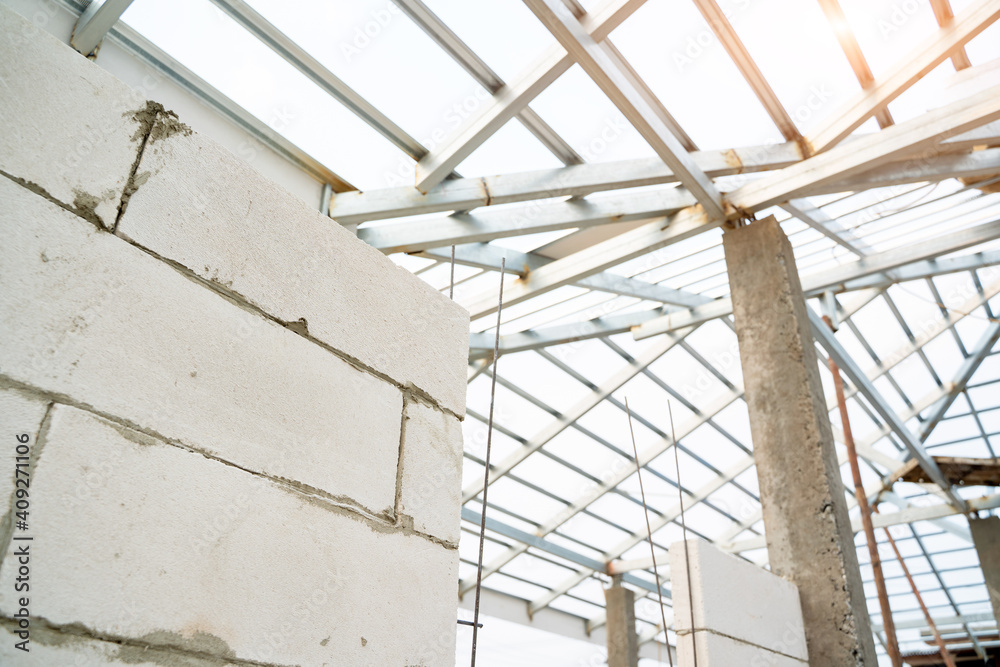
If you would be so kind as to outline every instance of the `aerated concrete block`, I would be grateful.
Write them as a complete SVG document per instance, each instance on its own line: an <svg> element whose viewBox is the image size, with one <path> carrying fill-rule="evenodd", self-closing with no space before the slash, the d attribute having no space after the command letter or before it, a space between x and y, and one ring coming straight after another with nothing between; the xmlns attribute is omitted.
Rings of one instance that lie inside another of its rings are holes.
<svg viewBox="0 0 1000 667"><path fill-rule="evenodd" d="M56 394L253 471L289 480L359 504L375 513L394 510L403 394L396 387L357 369L330 352L287 329L243 309L157 259L5 179L0 179L0 223L6 231L0 254L0 373L27 385Z"/></svg>
<svg viewBox="0 0 1000 667"><path fill-rule="evenodd" d="M234 292L281 321L304 322L310 335L403 385L413 385L452 412L464 416L469 323L468 312L328 218L257 173L253 168L203 135L177 133L158 141L153 134L144 151L136 180L142 182L130 201L119 228L120 234Z"/></svg>
<svg viewBox="0 0 1000 667"><path fill-rule="evenodd" d="M461 425L456 417L410 399L406 404L401 462L400 513L412 518L414 529L458 546L460 534L461 483L463 440Z"/></svg>
<svg viewBox="0 0 1000 667"><path fill-rule="evenodd" d="M795 585L753 564L726 553L701 540L689 540L687 544L690 557L690 569L694 630L705 630L778 652L804 661L808 659L799 594ZM684 541L670 545L670 568L676 627L688 631L692 628Z"/></svg>
<svg viewBox="0 0 1000 667"><path fill-rule="evenodd" d="M151 116L147 111L146 98L6 6L0 5L0 115L4 128L0 135L0 170L57 200L92 221L110 228L117 218L119 204Z"/></svg>
<svg viewBox="0 0 1000 667"><path fill-rule="evenodd" d="M88 633L209 654L226 659L285 665L422 665L426 667L454 665L456 631L454 598L458 552L382 522L371 521L253 474L143 435L70 406L54 406L33 480L33 532L39 539L32 545L30 614L59 627L74 623ZM83 504L67 500L67 489L101 463L111 467ZM14 563L9 551L0 570L0 614L12 618Z"/></svg>
<svg viewBox="0 0 1000 667"><path fill-rule="evenodd" d="M678 639L678 667L691 667L696 664L701 667L808 667L808 662L794 657L770 651L760 647L707 631L695 632L692 644L692 635L684 635Z"/></svg>
<svg viewBox="0 0 1000 667"><path fill-rule="evenodd" d="M238 667L234 663L224 660L202 658L186 653L173 650L160 650L138 645L125 645L56 631L37 626L30 629L30 643L26 646L31 649L27 652L15 649L14 644L23 640L13 634L11 628L0 625L0 662L18 667L101 667L128 665L132 667Z"/></svg>

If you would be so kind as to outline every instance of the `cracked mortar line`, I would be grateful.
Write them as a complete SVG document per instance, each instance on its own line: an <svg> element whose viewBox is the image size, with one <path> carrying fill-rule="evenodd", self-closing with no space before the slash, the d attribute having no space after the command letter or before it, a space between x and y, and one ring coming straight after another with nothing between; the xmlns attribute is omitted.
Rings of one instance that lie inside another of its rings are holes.
<svg viewBox="0 0 1000 667"><path fill-rule="evenodd" d="M403 529L403 534L412 534L449 549L455 549L456 545L416 530L411 525L403 525L400 512L403 445L407 408L410 402L424 403L461 421L462 417L440 403L427 392L412 384L399 382L353 357L311 336L305 318L294 321L281 320L248 301L241 295L216 282L203 278L181 263L162 256L118 233L118 227L131 197L146 180L137 175L146 147L156 141L166 139L176 133L191 134L190 128L179 121L177 115L156 102L148 101L144 109L132 112L132 116L141 125L133 136L140 144L119 204L117 217L112 228L108 230L93 210L95 203L79 192L73 207L61 202L39 185L4 172L0 174L65 210L91 223L100 231L106 231L170 267L184 277L212 291L243 310L287 329L329 352L356 369L392 385L401 391L403 400L395 496L394 517L388 517L393 525ZM8 379L12 383L28 391L93 414L135 431L270 481L308 498L320 497L327 505L359 515L381 526L384 519L361 506L349 497L336 496L293 480L275 477L248 469L113 415L108 414L68 396L60 396ZM4 535L5 523L0 523L0 541ZM46 420L52 407L51 402L46 411ZM9 543L11 534L7 534L4 546ZM10 514L5 521L12 524Z"/></svg>
<svg viewBox="0 0 1000 667"><path fill-rule="evenodd" d="M789 658L801 664L807 664L800 658L777 650L752 643L748 641L713 629L706 628L676 629L675 634L679 637L692 637L692 644L696 641L696 635L700 633L715 635L758 650ZM803 644L806 642L803 637Z"/></svg>
<svg viewBox="0 0 1000 667"><path fill-rule="evenodd" d="M153 429L141 426L127 419L110 414L64 394L46 391L0 374L0 388L14 388L49 402L43 426L47 426L49 412L57 404L65 405L90 414L107 422L125 438L138 444L151 444L141 440L148 437L160 444L177 448L241 471L270 483L291 494L302 501L317 505L336 514L360 521L377 532L412 535L449 549L458 548L453 544L409 527L396 525L393 517L373 512L348 496L339 496L292 479L274 476L248 468L160 433ZM5 524L0 524L0 541L4 535L2 529ZM41 432L38 441L42 440Z"/></svg>
<svg viewBox="0 0 1000 667"><path fill-rule="evenodd" d="M45 632L65 638L74 638L107 644L114 644L124 649L133 649L143 654L150 650L157 651L172 656L192 658L206 662L211 665L244 665L248 667L299 667L298 665L264 662L243 658L239 658L234 655L221 655L201 650L170 644L143 641L143 637L135 638L101 632L90 628L78 622L67 624L56 624L42 616L30 616L33 625L37 624ZM15 620L7 616L0 616L0 625L9 630L17 625ZM44 646L59 645L59 641L46 643L43 639L37 643ZM148 656L148 660L157 663L157 656ZM113 657L120 659L121 655Z"/></svg>
<svg viewBox="0 0 1000 667"><path fill-rule="evenodd" d="M61 208L81 218L101 230L105 231L104 225L95 211L97 201L91 196L76 190L74 192L75 196L73 205L66 204L53 196L44 188L38 184L13 175L0 169L0 175L7 178L16 184L43 198Z"/></svg>
<svg viewBox="0 0 1000 667"><path fill-rule="evenodd" d="M8 511L0 523L0 567L2 567L7 555L13 538L15 521L15 504L18 476L15 471L14 483L8 503ZM38 434L30 448L27 472L27 479L29 483L33 479L38 460L45 442L50 422L51 413L55 401L49 401L44 414L38 426Z"/></svg>
<svg viewBox="0 0 1000 667"><path fill-rule="evenodd" d="M177 132L186 136L192 133L190 127L180 122L176 113L166 109L159 103L147 100L145 108L132 113L132 119L140 125L132 137L133 141L139 140L139 145L135 159L130 168L130 172L122 193L115 221L110 231L115 234L126 210L131 197L148 176L140 177L138 171L146 148L149 143L168 138Z"/></svg>

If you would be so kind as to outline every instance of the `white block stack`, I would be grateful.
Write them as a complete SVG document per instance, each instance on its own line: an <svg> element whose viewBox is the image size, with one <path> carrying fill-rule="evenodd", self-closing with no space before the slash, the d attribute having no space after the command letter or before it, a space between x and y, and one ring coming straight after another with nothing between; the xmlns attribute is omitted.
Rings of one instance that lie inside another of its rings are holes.
<svg viewBox="0 0 1000 667"><path fill-rule="evenodd" d="M0 114L6 125L0 140L0 266L0 436L0 664L78 664L291 665L306 664L453 665L462 445L468 313L154 104L146 101L95 65L0 5ZM16 526L15 457L18 437L27 442L31 488L27 529ZM20 564L14 554L31 535L30 592L14 593ZM28 597L31 654L16 649L21 596Z"/></svg>
<svg viewBox="0 0 1000 667"><path fill-rule="evenodd" d="M729 667L733 665L747 665L751 667L800 667L809 665L798 590L795 585L753 564L717 549L704 541L690 539L686 544L690 559L690 588L684 542L673 543L669 548L674 624L678 637L678 654L680 667L692 667L696 650L698 667Z"/></svg>

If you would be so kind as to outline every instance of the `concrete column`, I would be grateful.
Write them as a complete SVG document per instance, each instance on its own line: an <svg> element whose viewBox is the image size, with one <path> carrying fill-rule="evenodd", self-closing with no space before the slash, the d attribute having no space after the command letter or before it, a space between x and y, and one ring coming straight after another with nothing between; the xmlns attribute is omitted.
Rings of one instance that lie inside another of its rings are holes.
<svg viewBox="0 0 1000 667"><path fill-rule="evenodd" d="M810 666L815 667L876 666L877 662L850 523L805 302L790 243L773 216L739 228L725 230L723 241L729 276L771 568L774 573L794 583L799 588Z"/></svg>
<svg viewBox="0 0 1000 667"><path fill-rule="evenodd" d="M995 617L1000 620L1000 517L993 516L983 519L969 519L970 529L977 552Z"/></svg>
<svg viewBox="0 0 1000 667"><path fill-rule="evenodd" d="M608 667L638 667L638 643L635 629L634 594L631 590L621 587L619 578L615 577L611 587L604 590L606 602L607 620L606 626L608 657Z"/></svg>

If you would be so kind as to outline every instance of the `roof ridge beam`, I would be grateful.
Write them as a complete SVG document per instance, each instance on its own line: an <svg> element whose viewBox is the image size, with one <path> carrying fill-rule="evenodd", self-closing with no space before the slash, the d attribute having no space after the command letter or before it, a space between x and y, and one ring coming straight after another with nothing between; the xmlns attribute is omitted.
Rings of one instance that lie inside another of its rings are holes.
<svg viewBox="0 0 1000 667"><path fill-rule="evenodd" d="M623 197L571 199L567 201L533 202L523 205L436 217L428 220L394 222L358 229L358 238L384 253L403 252L415 252L437 247L466 244L529 234L662 217L696 204L695 198L683 188L668 187Z"/></svg>
<svg viewBox="0 0 1000 667"><path fill-rule="evenodd" d="M442 182L426 194L410 186L341 193L332 198L330 215L343 225L437 212L464 211L479 207L515 203L538 199L572 196L581 197L592 193L661 184L677 183L678 179L673 170L658 157L599 163L593 163L483 177L455 179ZM787 167L801 160L803 156L798 143L785 142L721 150L696 151L690 154L696 165L712 177L758 172Z"/></svg>
<svg viewBox="0 0 1000 667"><path fill-rule="evenodd" d="M892 162L844 179L824 184L811 189L810 196L847 192L855 192L884 187L906 184L926 182L937 182L951 178L971 179L996 175L1000 170L1000 148L989 148L968 153L954 153L934 154L926 157L916 156Z"/></svg>
<svg viewBox="0 0 1000 667"><path fill-rule="evenodd" d="M466 211L479 207L566 196L582 197L591 193L679 182L672 170L658 157L595 163L472 178L451 179L441 183L426 194L408 186L362 191L339 192L332 198L330 215L342 224L358 224L363 222L439 212ZM907 169L902 161L863 174L873 185L855 175L848 182L838 181L814 194L875 187L884 181L889 185L927 179L976 176L1000 170L1000 159L994 149L958 155L958 151L968 151L978 146L1000 143L1000 122L992 122L941 142L942 155L921 158ZM719 150L693 151L691 155L696 164L712 177L761 172L785 168L804 159L800 146L793 141ZM943 170L938 177L933 170L939 162L943 165L952 165L953 174Z"/></svg>

